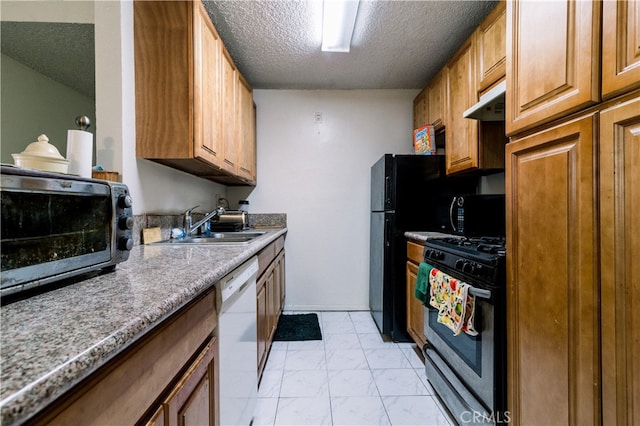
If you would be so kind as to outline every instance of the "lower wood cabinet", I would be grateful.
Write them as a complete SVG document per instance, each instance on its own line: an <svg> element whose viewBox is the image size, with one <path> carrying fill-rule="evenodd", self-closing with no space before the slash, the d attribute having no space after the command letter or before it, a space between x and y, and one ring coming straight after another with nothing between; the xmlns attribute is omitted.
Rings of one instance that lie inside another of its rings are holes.
<svg viewBox="0 0 640 426"><path fill-rule="evenodd" d="M215 288L213 288L170 317L129 348L102 367L33 419L32 424L105 425L148 424L164 425L217 424L217 341L215 337L217 318Z"/></svg>
<svg viewBox="0 0 640 426"><path fill-rule="evenodd" d="M261 377L280 316L284 307L285 293L285 263L284 236L282 236L258 253L259 268L257 286L257 329L258 339L257 348L258 380Z"/></svg>
<svg viewBox="0 0 640 426"><path fill-rule="evenodd" d="M421 349L426 342L426 338L424 334L424 306L414 295L417 281L417 277L419 265L423 260L423 246L410 241L407 244L407 254L408 258L406 266L407 294L407 332Z"/></svg>
<svg viewBox="0 0 640 426"><path fill-rule="evenodd" d="M218 387L217 374L217 360L218 346L217 339L213 338L200 353L196 359L179 381L148 424L156 426L190 426L215 425L219 424L218 417L219 411L217 407L218 402L217 391Z"/></svg>

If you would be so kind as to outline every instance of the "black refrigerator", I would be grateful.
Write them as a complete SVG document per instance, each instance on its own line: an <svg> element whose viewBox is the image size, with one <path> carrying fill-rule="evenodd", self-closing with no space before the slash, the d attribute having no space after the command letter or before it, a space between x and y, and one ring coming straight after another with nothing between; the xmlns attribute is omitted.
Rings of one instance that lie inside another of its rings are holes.
<svg viewBox="0 0 640 426"><path fill-rule="evenodd" d="M371 167L371 192L369 301L371 314L380 332L395 341L402 342L412 341L406 330L406 283L407 241L403 234L407 231L442 231L443 221L448 220L448 205L453 195L462 193L467 194L476 192L478 179L474 177L446 178L445 156L439 155L400 155L386 154Z"/></svg>

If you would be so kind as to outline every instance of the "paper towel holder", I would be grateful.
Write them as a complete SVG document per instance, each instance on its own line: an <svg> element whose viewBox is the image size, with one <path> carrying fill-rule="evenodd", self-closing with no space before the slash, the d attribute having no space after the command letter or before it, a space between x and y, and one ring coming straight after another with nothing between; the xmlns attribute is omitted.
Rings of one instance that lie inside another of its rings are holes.
<svg viewBox="0 0 640 426"><path fill-rule="evenodd" d="M84 115L80 115L82 116L77 116L75 119L75 123L79 130L87 131L91 124L89 117Z"/></svg>

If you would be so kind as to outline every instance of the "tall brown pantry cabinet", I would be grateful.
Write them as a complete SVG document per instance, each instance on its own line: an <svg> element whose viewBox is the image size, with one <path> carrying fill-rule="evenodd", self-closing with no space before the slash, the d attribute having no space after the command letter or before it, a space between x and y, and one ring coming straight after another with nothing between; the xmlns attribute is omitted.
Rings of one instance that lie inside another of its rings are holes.
<svg viewBox="0 0 640 426"><path fill-rule="evenodd" d="M603 424L631 425L640 422L640 365L639 361L640 347L640 268L637 263L640 257L640 160L640 96L602 110L600 116L600 175L601 273L602 369Z"/></svg>
<svg viewBox="0 0 640 426"><path fill-rule="evenodd" d="M595 181L593 168L596 119L593 114L512 142L507 146L506 180L507 208L508 316L509 402L508 406L517 424L597 424L599 381L597 290L596 221L594 190Z"/></svg>
<svg viewBox="0 0 640 426"><path fill-rule="evenodd" d="M637 1L568 1L546 2L511 1L507 3L507 64L506 125L510 141L506 148L507 248L508 407L513 424L632 425L640 422L640 369L637 361L640 348L640 266L638 262L640 218L634 209L640 207L640 175L637 170L640 156L640 48L635 37L639 12Z"/></svg>

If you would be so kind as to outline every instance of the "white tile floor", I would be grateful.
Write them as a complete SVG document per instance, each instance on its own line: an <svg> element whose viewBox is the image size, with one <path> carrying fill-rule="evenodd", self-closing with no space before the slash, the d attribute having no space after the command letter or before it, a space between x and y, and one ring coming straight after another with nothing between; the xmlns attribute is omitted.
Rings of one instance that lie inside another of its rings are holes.
<svg viewBox="0 0 640 426"><path fill-rule="evenodd" d="M386 342L381 338L369 312L317 312L324 340L316 341L274 342L263 375L258 394L258 403L253 425L452 425L426 379L423 362L414 350L414 344Z"/></svg>

